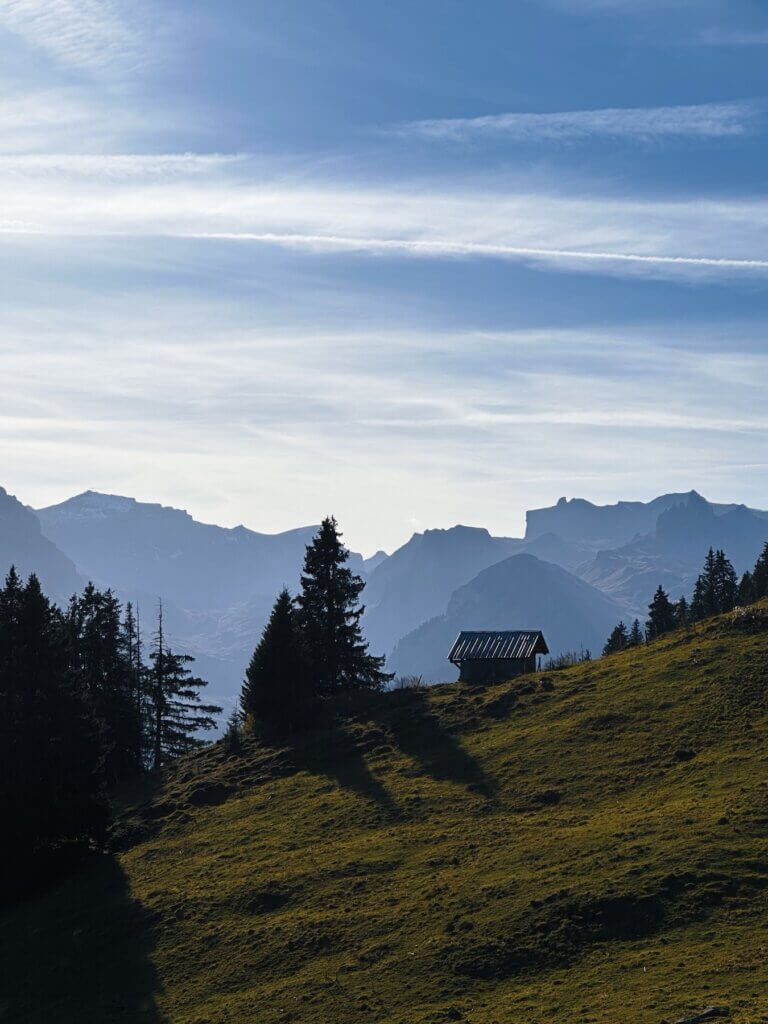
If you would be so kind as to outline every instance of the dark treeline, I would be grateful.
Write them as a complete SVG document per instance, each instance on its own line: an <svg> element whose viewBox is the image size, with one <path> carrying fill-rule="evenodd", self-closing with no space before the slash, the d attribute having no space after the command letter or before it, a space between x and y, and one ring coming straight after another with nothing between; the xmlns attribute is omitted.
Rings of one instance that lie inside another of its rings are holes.
<svg viewBox="0 0 768 1024"><path fill-rule="evenodd" d="M745 572L740 581L732 564L723 550L708 550L702 571L696 581L690 602L683 596L674 603L662 586L658 587L650 604L645 629L636 618L629 630L624 622L619 622L610 635L603 650L603 656L634 647L670 632L715 615L729 612L738 606L748 605L768 596L768 544L767 542L752 571Z"/></svg>
<svg viewBox="0 0 768 1024"><path fill-rule="evenodd" d="M299 595L294 600L285 588L277 598L270 617L248 667L240 699L240 714L230 721L229 740L236 740L239 721L244 721L247 729L265 736L282 737L308 724L324 702L345 693L382 689L393 677L383 672L384 658L370 655L359 625L365 607L358 602L365 582L345 565L348 557L334 517L324 519L318 533L306 551Z"/></svg>
<svg viewBox="0 0 768 1024"><path fill-rule="evenodd" d="M0 899L11 897L32 881L39 881L57 864L103 844L109 822L108 787L162 764L203 742L196 733L213 728L220 708L200 703L199 690L207 683L191 675L188 656L174 653L165 642L161 610L146 660L137 616L129 603L124 610L111 591L100 591L90 584L62 610L48 600L34 575L23 582L12 567L0 592L0 790L3 820L13 823L4 852L10 867Z"/></svg>

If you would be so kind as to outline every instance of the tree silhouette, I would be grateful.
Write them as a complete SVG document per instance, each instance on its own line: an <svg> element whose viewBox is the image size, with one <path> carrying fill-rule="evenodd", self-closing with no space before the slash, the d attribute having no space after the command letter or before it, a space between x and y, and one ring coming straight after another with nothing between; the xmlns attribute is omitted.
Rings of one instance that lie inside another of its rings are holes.
<svg viewBox="0 0 768 1024"><path fill-rule="evenodd" d="M164 631L162 601L158 613L158 628L150 657L151 665L147 673L147 693L151 726L150 744L153 769L157 769L170 760L203 745L205 741L196 735L199 731L211 731L216 725L216 717L223 709L216 705L202 703L199 691L208 684L205 680L193 676L187 666L194 662L194 658L185 654L176 654L166 644Z"/></svg>
<svg viewBox="0 0 768 1024"><path fill-rule="evenodd" d="M287 589L283 589L276 601L267 624L248 666L240 698L240 708L250 728L267 734L278 735L289 733L307 719L311 702L311 693L303 640L299 625L299 617Z"/></svg>
<svg viewBox="0 0 768 1024"><path fill-rule="evenodd" d="M649 615L646 625L646 632L648 640L652 640L676 628L676 617L674 608L662 586L659 585L649 606Z"/></svg>
<svg viewBox="0 0 768 1024"><path fill-rule="evenodd" d="M370 655L360 627L360 620L365 608L358 601L366 583L346 566L349 551L343 546L335 518L329 517L324 520L318 533L306 550L300 593L296 600L300 627L306 649L314 689L320 696L329 696L345 690L364 689L380 689L393 677L382 670L386 658Z"/></svg>
<svg viewBox="0 0 768 1024"><path fill-rule="evenodd" d="M637 647L643 644L645 637L639 620L636 618L633 623L628 636L627 646L632 648Z"/></svg>
<svg viewBox="0 0 768 1024"><path fill-rule="evenodd" d="M691 604L691 618L695 621L711 616L730 611L735 607L738 593L738 584L735 570L723 551L710 548L707 554L702 572L697 579Z"/></svg>
<svg viewBox="0 0 768 1024"><path fill-rule="evenodd" d="M612 631L603 649L603 656L617 653L626 649L628 645L629 635L625 623L621 620Z"/></svg>

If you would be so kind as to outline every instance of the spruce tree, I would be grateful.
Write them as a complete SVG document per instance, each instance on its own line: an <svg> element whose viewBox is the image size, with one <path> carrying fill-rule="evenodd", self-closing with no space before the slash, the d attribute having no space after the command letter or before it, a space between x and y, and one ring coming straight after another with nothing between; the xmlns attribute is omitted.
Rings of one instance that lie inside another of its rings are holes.
<svg viewBox="0 0 768 1024"><path fill-rule="evenodd" d="M629 635L625 623L621 620L611 633L603 649L603 656L617 653L626 649L628 645Z"/></svg>
<svg viewBox="0 0 768 1024"><path fill-rule="evenodd" d="M715 553L711 547L707 554L702 572L697 578L690 608L692 621L697 621L717 613L717 605L715 589Z"/></svg>
<svg viewBox="0 0 768 1024"><path fill-rule="evenodd" d="M741 606L745 606L751 604L757 600L756 591L753 574L747 570L743 575L739 583L737 594L737 603Z"/></svg>
<svg viewBox="0 0 768 1024"><path fill-rule="evenodd" d="M736 604L738 589L738 579L733 566L723 550L718 550L715 555L714 580L714 592L716 613L720 614L732 611Z"/></svg>
<svg viewBox="0 0 768 1024"><path fill-rule="evenodd" d="M690 607L688 602L683 594L674 606L675 624L676 628L682 628L690 624L691 618Z"/></svg>
<svg viewBox="0 0 768 1024"><path fill-rule="evenodd" d="M304 641L315 691L322 696L331 696L345 690L364 689L380 690L393 677L383 671L385 658L370 655L360 627L360 620L365 608L358 602L365 585L363 579L352 572L347 565L348 552L342 543L335 518L329 517L324 520L318 533L306 550L300 593L296 601L299 612L299 622Z"/></svg>
<svg viewBox="0 0 768 1024"><path fill-rule="evenodd" d="M230 755L239 755L242 751L241 735L242 719L242 714L236 706L232 711L227 721L227 725L223 739L223 744L225 752Z"/></svg>
<svg viewBox="0 0 768 1024"><path fill-rule="evenodd" d="M185 654L176 654L167 646L164 629L162 603L159 604L158 626L153 650L150 655L151 665L147 673L148 716L150 732L151 766L156 770L169 761L196 748L204 745L206 741L197 736L197 732L213 730L217 725L215 716L221 713L222 707L201 703L199 690L208 685L205 680L193 676L187 666L194 662L194 658Z"/></svg>
<svg viewBox="0 0 768 1024"><path fill-rule="evenodd" d="M249 727L254 731L273 736L280 736L291 732L307 720L311 702L309 679L302 635L299 625L299 616L287 589L283 589L276 601L267 624L249 663L240 698L241 711Z"/></svg>
<svg viewBox="0 0 768 1024"><path fill-rule="evenodd" d="M108 781L113 783L137 773L141 768L142 725L131 659L133 655L121 618L121 606L110 590L101 593L90 582L81 595L72 599L67 612L68 645L70 668L80 688L87 694L94 713L102 727L105 752L105 769Z"/></svg>
<svg viewBox="0 0 768 1024"><path fill-rule="evenodd" d="M768 596L768 542L767 542L755 565L752 575L754 590L754 600L759 600Z"/></svg>
<svg viewBox="0 0 768 1024"><path fill-rule="evenodd" d="M11 827L3 853L9 870L2 875L12 891L0 891L0 900L46 878L63 854L69 862L73 851L102 845L109 815L105 798L101 736L89 708L87 697L68 669L65 623L61 614L46 598L33 575L24 586L13 569L0 590L0 794L3 818Z"/></svg>
<svg viewBox="0 0 768 1024"><path fill-rule="evenodd" d="M660 584L649 607L649 617L646 624L646 632L648 640L652 640L674 629L676 625L675 610L662 586Z"/></svg>
<svg viewBox="0 0 768 1024"><path fill-rule="evenodd" d="M639 620L636 618L633 623L627 641L627 646L631 648L641 646L644 641L644 634Z"/></svg>

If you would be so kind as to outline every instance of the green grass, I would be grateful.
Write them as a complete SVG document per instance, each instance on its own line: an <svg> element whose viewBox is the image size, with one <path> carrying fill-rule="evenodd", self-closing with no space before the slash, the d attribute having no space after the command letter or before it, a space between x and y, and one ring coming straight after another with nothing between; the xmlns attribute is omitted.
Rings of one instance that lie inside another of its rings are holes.
<svg viewBox="0 0 768 1024"><path fill-rule="evenodd" d="M259 1022L433 1024L462 1018L475 1024L661 1023L722 1003L739 1024L768 1023L768 605L752 624L720 619L638 650L546 676L534 676L486 689L446 686L379 697L289 749L274 752L248 744L240 758L225 758L219 746L183 761L161 785L124 795L116 840L122 851L1 920L0 1021L58 1022L165 1021L182 1024Z"/></svg>

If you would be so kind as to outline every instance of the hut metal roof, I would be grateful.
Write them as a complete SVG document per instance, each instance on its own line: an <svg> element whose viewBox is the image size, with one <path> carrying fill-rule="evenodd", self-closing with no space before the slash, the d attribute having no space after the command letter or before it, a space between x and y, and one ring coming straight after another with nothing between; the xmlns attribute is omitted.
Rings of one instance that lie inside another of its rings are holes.
<svg viewBox="0 0 768 1024"><path fill-rule="evenodd" d="M549 650L541 631L462 631L457 638L449 655L449 660L453 663L480 660L510 660L525 659L536 654L548 654Z"/></svg>

